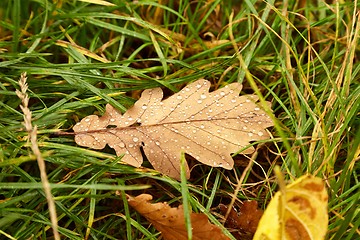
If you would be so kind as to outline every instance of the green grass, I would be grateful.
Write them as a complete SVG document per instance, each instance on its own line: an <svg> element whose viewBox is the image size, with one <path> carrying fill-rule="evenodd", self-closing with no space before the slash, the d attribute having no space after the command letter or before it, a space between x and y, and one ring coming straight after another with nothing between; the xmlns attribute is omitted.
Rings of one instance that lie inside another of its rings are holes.
<svg viewBox="0 0 360 240"><path fill-rule="evenodd" d="M359 3L351 1L285 1L209 1L169 0L165 6L155 1L133 1L113 0L114 6L103 6L72 0L62 1L38 0L7 0L0 3L0 239L52 239L52 234L48 206L42 187L36 158L31 150L28 135L23 126L23 114L20 108L21 101L15 93L21 73L27 71L32 123L38 126L38 145L46 164L47 173L56 205L61 238L78 239L153 239L159 236L156 230L143 218L127 205L124 194L151 193L156 201L166 201L176 204L189 204L195 212L204 212L212 222L222 225L215 208L220 203L229 203L242 175L243 181L235 205L246 199L255 199L264 209L276 187L272 171L275 165L280 165L287 179L295 179L308 172L324 179L329 192L329 225L327 239L359 239L359 147L360 143L359 112L360 97L359 30ZM111 149L96 151L77 146L72 136L55 134L60 130L69 132L76 122L90 114L103 114L106 102L125 112L138 98L140 90L161 86L168 96L188 83L204 77L211 81L214 89L236 81L244 83L243 93L256 93L272 103L272 110L277 120L274 128L270 129L274 138L258 146L254 163L247 168L249 160L241 155L235 156L236 168L232 171L200 165L195 166L188 184L174 180L155 172L147 162L139 169L120 164L120 160Z"/></svg>

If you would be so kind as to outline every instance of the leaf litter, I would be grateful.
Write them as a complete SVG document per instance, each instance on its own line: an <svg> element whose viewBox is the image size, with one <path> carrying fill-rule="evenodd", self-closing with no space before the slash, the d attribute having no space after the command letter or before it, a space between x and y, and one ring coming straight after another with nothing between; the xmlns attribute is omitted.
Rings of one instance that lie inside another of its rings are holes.
<svg viewBox="0 0 360 240"><path fill-rule="evenodd" d="M231 83L222 88L209 93L210 81L200 79L186 86L179 92L163 100L163 92L160 88L148 89L143 91L139 100L123 114L109 104L106 105L106 111L102 117L94 115L87 116L73 127L75 134L75 141L79 145L102 150L107 144L116 151L117 156L125 155L121 158L123 162L136 167L140 167L143 161L141 147L149 161L157 171L180 180L180 160L181 152L185 152L204 164L215 167L221 167L229 170L233 168L234 163L231 154L236 152L245 147L252 141L267 139L269 136L265 129L273 125L272 121L263 109L256 103L259 98L255 95L248 95L238 96L243 86L238 83ZM241 154L251 154L255 149L251 146L245 149ZM189 168L186 163L186 172L188 179L190 175Z"/></svg>
<svg viewBox="0 0 360 240"><path fill-rule="evenodd" d="M258 202L254 200L243 201L238 211L233 206L230 211L230 213L224 224L226 227L233 230L232 233L237 239L253 239L253 236L257 230L258 224L263 214L263 210L258 208ZM228 208L225 204L219 204L218 208L223 215L226 215Z"/></svg>
<svg viewBox="0 0 360 240"><path fill-rule="evenodd" d="M132 207L148 220L160 232L165 240L188 240L187 230L185 224L184 210L182 205L176 208L171 208L166 202L152 203L151 204L152 196L148 194L142 194L135 197L127 195L129 205ZM219 227L210 223L206 215L202 213L191 213L190 216L193 235L191 239L196 240L208 239L215 240L228 240L229 238L223 234Z"/></svg>

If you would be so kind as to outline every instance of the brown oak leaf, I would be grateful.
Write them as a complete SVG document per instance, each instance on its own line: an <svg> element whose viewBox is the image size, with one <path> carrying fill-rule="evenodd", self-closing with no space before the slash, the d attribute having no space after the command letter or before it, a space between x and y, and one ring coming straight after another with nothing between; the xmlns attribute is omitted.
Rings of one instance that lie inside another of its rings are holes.
<svg viewBox="0 0 360 240"><path fill-rule="evenodd" d="M188 238L185 223L184 213L182 205L176 208L172 208L166 203L161 202L159 203L150 203L152 196L148 194L141 194L141 195L134 197L127 195L129 204L132 207L149 221L162 235L165 240L187 240ZM206 215L201 213L191 213L190 217L191 221L193 240L228 240L229 238L223 234L220 228L210 223Z"/></svg>
<svg viewBox="0 0 360 240"><path fill-rule="evenodd" d="M154 168L159 171L176 179L180 179L180 161L181 151L186 153L203 163L215 167L222 167L226 169L232 169L234 163L230 154L238 151L248 145L250 141L265 139L269 137L265 129L273 125L269 116L255 103L259 98L255 95L249 95L239 96L242 86L238 83L233 83L215 91L209 92L210 82L202 79L187 85L179 92L163 100L163 91L159 88L144 90L139 100L123 114L110 105L106 105L106 113L101 117L94 115L87 116L74 126L75 140L77 144L101 150L107 144L116 151L117 156L124 154L122 161L136 167L140 167L143 161L141 147ZM250 147L241 153L248 154L254 151L254 147ZM189 169L186 164L187 178L190 174Z"/></svg>
<svg viewBox="0 0 360 240"><path fill-rule="evenodd" d="M252 239L252 238L256 231L263 212L262 210L258 208L258 202L253 200L251 201L245 201L240 207L238 213L233 206L227 218L224 226L233 229L238 231L231 233L239 239ZM227 212L228 208L225 204L221 204L218 206L220 211L224 216Z"/></svg>

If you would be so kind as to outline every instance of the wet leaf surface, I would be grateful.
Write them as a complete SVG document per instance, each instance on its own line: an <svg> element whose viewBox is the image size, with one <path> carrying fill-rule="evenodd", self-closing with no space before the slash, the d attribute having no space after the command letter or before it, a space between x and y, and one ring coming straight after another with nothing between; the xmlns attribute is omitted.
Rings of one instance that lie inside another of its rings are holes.
<svg viewBox="0 0 360 240"><path fill-rule="evenodd" d="M117 156L124 154L122 161L133 166L140 167L143 161L141 147L154 168L159 171L174 178L179 179L180 173L180 156L183 151L203 163L215 167L222 167L226 169L232 169L234 163L231 154L238 151L248 145L250 141L265 139L269 137L265 129L273 125L272 121L256 102L259 98L254 95L239 96L242 86L235 82L215 91L209 93L210 82L202 79L187 85L179 92L163 100L163 91L159 88L144 90L139 100L123 114L110 105L106 105L106 113L101 117L94 115L87 116L74 126L76 144L96 149L103 149L107 144L116 151ZM249 147L242 153L246 154L254 151L254 147ZM187 177L191 174L186 164Z"/></svg>

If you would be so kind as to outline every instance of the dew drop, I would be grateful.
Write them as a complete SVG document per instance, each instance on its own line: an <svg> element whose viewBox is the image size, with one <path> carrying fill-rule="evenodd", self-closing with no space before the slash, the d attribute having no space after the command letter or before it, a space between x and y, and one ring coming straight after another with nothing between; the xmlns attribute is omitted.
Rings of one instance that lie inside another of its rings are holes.
<svg viewBox="0 0 360 240"><path fill-rule="evenodd" d="M124 148L125 146L126 145L122 142L118 144L120 145L119 146L120 148Z"/></svg>
<svg viewBox="0 0 360 240"><path fill-rule="evenodd" d="M128 146L129 148L133 148L135 146L133 144L129 144Z"/></svg>
<svg viewBox="0 0 360 240"><path fill-rule="evenodd" d="M199 97L202 99L206 99L207 96L203 94Z"/></svg>
<svg viewBox="0 0 360 240"><path fill-rule="evenodd" d="M155 143L158 147L160 144L160 142L156 141Z"/></svg>
<svg viewBox="0 0 360 240"><path fill-rule="evenodd" d="M201 84L197 84L196 86L197 88L201 88L203 86Z"/></svg>
<svg viewBox="0 0 360 240"><path fill-rule="evenodd" d="M86 117L85 122L89 122L90 120L91 119L87 118Z"/></svg>
<svg viewBox="0 0 360 240"><path fill-rule="evenodd" d="M142 108L142 109L146 110L144 109L147 109L147 105L143 105Z"/></svg>
<svg viewBox="0 0 360 240"><path fill-rule="evenodd" d="M259 130L258 134L259 136L263 136L264 135L262 131L261 133Z"/></svg>
<svg viewBox="0 0 360 240"><path fill-rule="evenodd" d="M114 122L116 120L112 118L111 117L110 122Z"/></svg>
<svg viewBox="0 0 360 240"><path fill-rule="evenodd" d="M201 104L202 102L203 101L199 99L197 102L197 103Z"/></svg>
<svg viewBox="0 0 360 240"><path fill-rule="evenodd" d="M225 92L220 92L220 95L223 96L225 95Z"/></svg>
<svg viewBox="0 0 360 240"><path fill-rule="evenodd" d="M177 97L178 100L181 100L182 98L181 94L180 96L179 94Z"/></svg>
<svg viewBox="0 0 360 240"><path fill-rule="evenodd" d="M140 140L136 137L134 137L133 140L134 142L138 142Z"/></svg>
<svg viewBox="0 0 360 240"><path fill-rule="evenodd" d="M232 99L231 101L232 103L236 103L236 99Z"/></svg>
<svg viewBox="0 0 360 240"><path fill-rule="evenodd" d="M253 133L248 133L248 136L251 137L253 136Z"/></svg>
<svg viewBox="0 0 360 240"><path fill-rule="evenodd" d="M255 110L256 111L260 110L261 109L257 107L253 109Z"/></svg>

